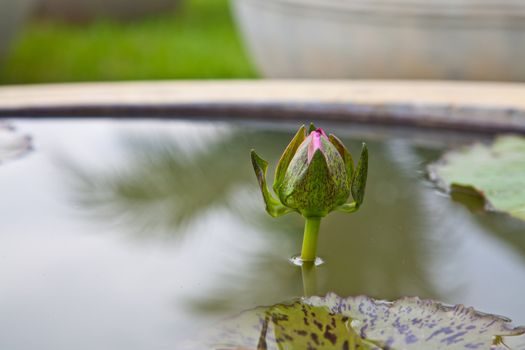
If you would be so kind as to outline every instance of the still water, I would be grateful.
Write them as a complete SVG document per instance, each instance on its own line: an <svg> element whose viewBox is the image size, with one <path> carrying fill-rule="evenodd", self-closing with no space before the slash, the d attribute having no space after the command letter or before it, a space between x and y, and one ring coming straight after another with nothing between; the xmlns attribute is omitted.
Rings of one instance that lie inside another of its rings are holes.
<svg viewBox="0 0 525 350"><path fill-rule="evenodd" d="M222 318L259 305L270 305L304 295L301 269L288 262L288 258L300 252L303 220L294 213L276 220L266 215L248 153L252 147L273 166L296 130L297 125L250 124L173 121L12 121L17 130L33 137L34 151L23 158L0 165L0 349L18 350L47 349L107 350L122 349L177 349L177 344ZM368 143L370 155L369 179L364 206L357 214L333 213L322 222L318 254L326 261L317 271L317 294L331 291L343 296L363 294L381 299L393 299L409 295L474 306L478 310L507 316L517 324L525 324L525 225L500 214L485 213L476 202L466 205L441 194L425 179L425 165L436 159L451 142L465 142L460 138L450 142L443 134L434 139L390 132L357 132L347 125L319 125L339 136L357 157L362 139Z"/></svg>

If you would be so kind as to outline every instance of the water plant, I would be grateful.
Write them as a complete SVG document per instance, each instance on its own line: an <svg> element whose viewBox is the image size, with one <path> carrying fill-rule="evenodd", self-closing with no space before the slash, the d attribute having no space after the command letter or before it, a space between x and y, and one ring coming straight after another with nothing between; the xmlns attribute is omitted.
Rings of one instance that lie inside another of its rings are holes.
<svg viewBox="0 0 525 350"><path fill-rule="evenodd" d="M320 128L316 128L312 123L307 130L303 124L299 129L294 137L286 148L279 161L276 168L273 190L277 195L277 199L268 188L266 177L268 162L258 156L254 150L250 151L252 162L266 206L266 211L273 217L277 217L293 212L297 212L305 218L305 224L301 260L305 262L315 261L321 219L331 212L335 210L347 213L352 213L358 210L363 202L366 184L368 164L368 153L367 146L363 143L360 159L355 170L352 155L338 138L332 134L328 135ZM347 204L351 192L353 201Z"/></svg>
<svg viewBox="0 0 525 350"><path fill-rule="evenodd" d="M236 316L224 320L202 337L208 344L193 344L188 349L247 349L270 350L301 349L346 350L385 350L389 349L420 350L458 350L469 349L498 350L523 349L525 327L514 327L508 318L480 312L472 308L461 305L449 306L436 301L410 297L401 298L391 302L362 296L344 298L330 292L325 297L315 296L298 299L292 302L257 308L245 311Z"/></svg>
<svg viewBox="0 0 525 350"><path fill-rule="evenodd" d="M481 197L485 202L485 208L491 211L504 212L515 218L525 221L525 137L515 136L498 136L491 144L474 143L468 146L446 152L440 160L430 165L428 170L430 177L440 188L452 193L457 192Z"/></svg>

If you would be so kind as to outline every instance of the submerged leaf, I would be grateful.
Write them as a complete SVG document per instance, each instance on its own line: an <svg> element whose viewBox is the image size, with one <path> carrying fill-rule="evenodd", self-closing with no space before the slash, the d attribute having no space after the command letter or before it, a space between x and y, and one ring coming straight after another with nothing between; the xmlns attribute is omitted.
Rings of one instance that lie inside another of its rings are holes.
<svg viewBox="0 0 525 350"><path fill-rule="evenodd" d="M378 301L364 296L341 298L334 294L329 294L325 297L308 297L288 305L279 304L271 307L263 307L243 312L239 316L225 321L206 336L207 344L198 348L205 349L249 349L253 350L332 349L373 349L408 350L473 349L486 350L521 349L520 345L507 347L516 338L521 343L520 337L510 337L525 333L525 328L512 328L509 320L499 316L484 314L463 306L446 306L434 301L415 298L405 298L392 302Z"/></svg>
<svg viewBox="0 0 525 350"><path fill-rule="evenodd" d="M446 153L439 161L429 166L430 177L442 188L447 191L469 191L476 190L485 200L487 209L505 212L518 219L525 220L525 138L517 136L504 136L496 139L493 144L489 146L477 143L465 148Z"/></svg>
<svg viewBox="0 0 525 350"><path fill-rule="evenodd" d="M13 130L6 125L0 122L0 164L10 159L18 158L23 155L31 149L31 141L29 137L15 133Z"/></svg>

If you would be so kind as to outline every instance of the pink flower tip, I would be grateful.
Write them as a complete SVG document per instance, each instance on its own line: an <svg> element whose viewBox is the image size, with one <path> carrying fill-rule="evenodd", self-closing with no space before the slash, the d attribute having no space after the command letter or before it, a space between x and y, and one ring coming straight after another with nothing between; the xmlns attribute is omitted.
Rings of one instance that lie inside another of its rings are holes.
<svg viewBox="0 0 525 350"><path fill-rule="evenodd" d="M319 128L314 131L315 132L319 133L326 138L328 138L327 134L325 132L322 128Z"/></svg>
<svg viewBox="0 0 525 350"><path fill-rule="evenodd" d="M323 136L327 138L328 138L326 134L323 129L319 128L317 130L313 131L310 135L312 138L309 144L308 149L307 161L310 163L315 153L318 149L322 151L322 146L321 137Z"/></svg>

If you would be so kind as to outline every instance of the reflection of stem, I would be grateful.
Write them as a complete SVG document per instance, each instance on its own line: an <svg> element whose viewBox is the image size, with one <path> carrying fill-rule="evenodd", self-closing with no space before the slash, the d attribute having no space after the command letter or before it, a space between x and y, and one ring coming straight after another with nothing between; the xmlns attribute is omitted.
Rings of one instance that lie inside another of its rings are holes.
<svg viewBox="0 0 525 350"><path fill-rule="evenodd" d="M301 258L303 262L315 261L316 257L317 244L320 225L321 217L309 217L306 218L302 249Z"/></svg>
<svg viewBox="0 0 525 350"><path fill-rule="evenodd" d="M261 332L257 346L257 350L267 350L267 342L266 340L270 315L267 313L265 316L264 323L263 321Z"/></svg>
<svg viewBox="0 0 525 350"><path fill-rule="evenodd" d="M317 278L315 262L311 261L304 262L301 266L304 296L306 297L318 294L317 293Z"/></svg>

